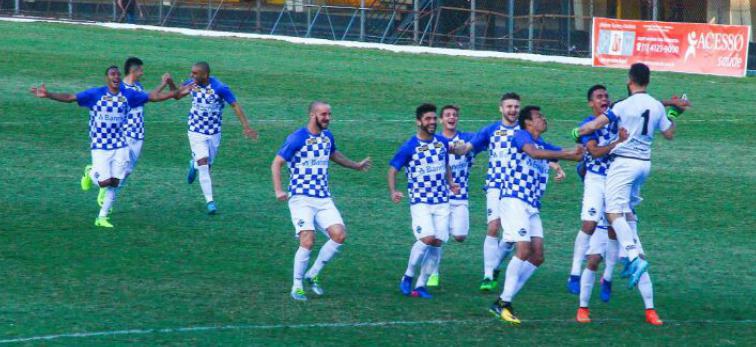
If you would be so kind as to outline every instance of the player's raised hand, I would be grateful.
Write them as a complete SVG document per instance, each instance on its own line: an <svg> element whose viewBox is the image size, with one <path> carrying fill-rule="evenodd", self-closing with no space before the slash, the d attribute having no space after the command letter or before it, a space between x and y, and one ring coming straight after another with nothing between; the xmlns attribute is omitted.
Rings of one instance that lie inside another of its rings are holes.
<svg viewBox="0 0 756 347"><path fill-rule="evenodd" d="M461 189L459 184L455 183L452 182L449 186L450 191L455 195L460 193L460 189Z"/></svg>
<svg viewBox="0 0 756 347"><path fill-rule="evenodd" d="M39 98L47 98L48 96L47 90L45 84L43 83L38 87L31 87L30 92Z"/></svg>
<svg viewBox="0 0 756 347"><path fill-rule="evenodd" d="M629 137L629 133L627 129L625 128L620 128L619 132L618 133L618 140L619 142L623 142L627 140Z"/></svg>
<svg viewBox="0 0 756 347"><path fill-rule="evenodd" d="M391 198L392 202L397 203L399 203L404 196L405 195L401 192L397 191L392 191L390 195L391 195Z"/></svg>
<svg viewBox="0 0 756 347"><path fill-rule="evenodd" d="M359 171L365 172L369 170L372 166L372 161L371 157L368 157L362 160L363 161L358 162L355 169Z"/></svg>
<svg viewBox="0 0 756 347"><path fill-rule="evenodd" d="M255 140L257 140L259 136L258 132L253 129L250 127L245 127L243 131L245 137Z"/></svg>
<svg viewBox="0 0 756 347"><path fill-rule="evenodd" d="M170 73L167 72L162 75L162 80L163 84L168 84L172 82L173 82L173 80L170 74Z"/></svg>
<svg viewBox="0 0 756 347"><path fill-rule="evenodd" d="M286 192L279 190L278 190L275 192L276 198L278 201L285 201L288 199L288 195Z"/></svg>
<svg viewBox="0 0 756 347"><path fill-rule="evenodd" d="M463 155L467 153L469 151L468 146L472 147L472 145L468 143L454 143L450 145L450 152L456 155Z"/></svg>

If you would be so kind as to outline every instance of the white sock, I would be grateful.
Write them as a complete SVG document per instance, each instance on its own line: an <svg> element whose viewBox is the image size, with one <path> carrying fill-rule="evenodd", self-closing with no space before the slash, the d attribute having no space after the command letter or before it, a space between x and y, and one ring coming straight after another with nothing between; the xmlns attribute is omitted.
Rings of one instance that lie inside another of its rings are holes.
<svg viewBox="0 0 756 347"><path fill-rule="evenodd" d="M516 256L511 258L506 270L506 275L503 292L500 297L504 302L511 302L516 290L519 275L521 266L524 262Z"/></svg>
<svg viewBox="0 0 756 347"><path fill-rule="evenodd" d="M644 303L646 309L654 309L653 286L650 277L650 275L646 272L639 278L638 287L639 290L643 299Z"/></svg>
<svg viewBox="0 0 756 347"><path fill-rule="evenodd" d="M513 296L516 296L538 267L528 261L526 261L520 266L520 270L518 276L518 280L517 285L513 294Z"/></svg>
<svg viewBox="0 0 756 347"><path fill-rule="evenodd" d="M319 251L316 259L312 266L306 274L306 278L311 278L317 276L325 265L327 263L337 254L342 244L337 243L332 240L328 240Z"/></svg>
<svg viewBox="0 0 756 347"><path fill-rule="evenodd" d="M500 267L504 259L513 251L514 247L514 243L512 242L506 242L502 239L498 244L498 260L495 267L496 268Z"/></svg>
<svg viewBox="0 0 756 347"><path fill-rule="evenodd" d="M213 199L212 183L210 174L209 165L199 165L197 167L199 175L199 180L202 191L206 201L207 202L215 201Z"/></svg>
<svg viewBox="0 0 756 347"><path fill-rule="evenodd" d="M605 266L603 276L603 280L611 282L615 265L618 259L619 244L617 240L612 240L610 239L607 244L606 254L605 259Z"/></svg>
<svg viewBox="0 0 756 347"><path fill-rule="evenodd" d="M306 270L308 265L311 250L301 247L299 247L295 255L294 260L293 283L294 288L302 289L303 287L302 281Z"/></svg>
<svg viewBox="0 0 756 347"><path fill-rule="evenodd" d="M441 247L440 246L437 252L438 252L437 258L437 262L434 273L432 274L438 276L439 274L440 265L443 253L443 248Z"/></svg>
<svg viewBox="0 0 756 347"><path fill-rule="evenodd" d="M582 273L580 282L581 286L579 297L580 297L580 306L585 308L589 307L589 303L594 285L596 272L589 269L585 268Z"/></svg>
<svg viewBox="0 0 756 347"><path fill-rule="evenodd" d="M416 268L424 257L427 250L430 246L418 240L413 245L411 251L407 268L404 274L409 277L414 277Z"/></svg>
<svg viewBox="0 0 756 347"><path fill-rule="evenodd" d="M427 249L425 257L422 265L420 274L416 282L415 288L422 287L426 286L428 279L435 269L437 269L437 266L441 247L429 246Z"/></svg>
<svg viewBox="0 0 756 347"><path fill-rule="evenodd" d="M112 187L106 187L105 197L100 211L99 212L99 217L107 217L110 209L111 209L116 198L116 189Z"/></svg>
<svg viewBox="0 0 756 347"><path fill-rule="evenodd" d="M589 247L589 243L591 236L580 229L577 235L574 244L574 250L573 257L572 266L570 274L573 276L577 276L580 275L584 258L587 251Z"/></svg>
<svg viewBox="0 0 756 347"><path fill-rule="evenodd" d="M491 279L493 278L493 273L494 269L498 266L499 254L499 243L497 237L493 237L486 235L484 242L483 252L484 258L484 277Z"/></svg>
<svg viewBox="0 0 756 347"><path fill-rule="evenodd" d="M637 221L635 220L627 220L627 222L634 234L637 234Z"/></svg>
<svg viewBox="0 0 756 347"><path fill-rule="evenodd" d="M616 218L612 223L612 226L616 233L617 239L626 252L630 261L632 261L637 258L639 254L638 249L634 242L633 237L633 232L630 226L626 220L624 216Z"/></svg>

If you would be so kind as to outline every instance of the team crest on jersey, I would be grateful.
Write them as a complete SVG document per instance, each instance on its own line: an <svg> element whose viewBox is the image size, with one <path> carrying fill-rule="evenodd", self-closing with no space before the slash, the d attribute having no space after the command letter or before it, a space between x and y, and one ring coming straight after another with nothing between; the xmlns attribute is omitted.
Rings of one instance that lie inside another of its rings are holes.
<svg viewBox="0 0 756 347"><path fill-rule="evenodd" d="M506 131L500 130L498 130L494 132L494 135L497 136L505 136L507 135Z"/></svg>
<svg viewBox="0 0 756 347"><path fill-rule="evenodd" d="M418 148L418 151L423 152L428 151L429 149L428 145L423 145Z"/></svg>
<svg viewBox="0 0 756 347"><path fill-rule="evenodd" d="M525 228L521 228L518 232L520 236L525 236L527 234L527 230Z"/></svg>
<svg viewBox="0 0 756 347"><path fill-rule="evenodd" d="M214 90L212 89L207 89L206 93L210 95L214 94Z"/></svg>
<svg viewBox="0 0 756 347"><path fill-rule="evenodd" d="M437 148L442 148L443 146L440 142L436 142L438 143L435 143L434 147Z"/></svg>

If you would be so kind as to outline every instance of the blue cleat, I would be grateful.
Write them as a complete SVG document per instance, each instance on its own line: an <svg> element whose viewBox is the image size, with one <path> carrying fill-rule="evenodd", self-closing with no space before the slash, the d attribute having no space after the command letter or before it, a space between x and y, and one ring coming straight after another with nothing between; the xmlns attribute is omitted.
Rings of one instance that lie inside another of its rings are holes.
<svg viewBox="0 0 756 347"><path fill-rule="evenodd" d="M216 214L217 210L217 208L214 202L215 201L211 201L207 203L207 207L208 213L209 215L213 215Z"/></svg>
<svg viewBox="0 0 756 347"><path fill-rule="evenodd" d="M428 293L426 288L424 287L417 287L416 289L411 292L411 296L426 299L432 299L432 294Z"/></svg>
<svg viewBox="0 0 756 347"><path fill-rule="evenodd" d="M612 283L611 281L607 281L602 278L601 281L600 295L600 299L607 304L610 300L611 294L611 287Z"/></svg>
<svg viewBox="0 0 756 347"><path fill-rule="evenodd" d="M190 158L189 165L187 176L187 184L191 184L195 181L196 177L197 171L194 165L194 160Z"/></svg>
<svg viewBox="0 0 756 347"><path fill-rule="evenodd" d="M628 284L628 288L631 289L637 286L639 280L642 274L646 272L649 266L648 262L639 257L631 262L630 267L632 271Z"/></svg>
<svg viewBox="0 0 756 347"><path fill-rule="evenodd" d="M627 278L631 275L629 258L625 257L621 257L623 258L619 258L619 262L623 265L623 268L620 274L621 279L622 278Z"/></svg>
<svg viewBox="0 0 756 347"><path fill-rule="evenodd" d="M570 275L570 276L567 282L567 288L569 292L573 294L578 295L580 294L580 276Z"/></svg>
<svg viewBox="0 0 756 347"><path fill-rule="evenodd" d="M411 277L404 275L401 280L400 283L400 287L399 285L400 290L403 295L408 296L411 294L412 290L412 285L413 277Z"/></svg>

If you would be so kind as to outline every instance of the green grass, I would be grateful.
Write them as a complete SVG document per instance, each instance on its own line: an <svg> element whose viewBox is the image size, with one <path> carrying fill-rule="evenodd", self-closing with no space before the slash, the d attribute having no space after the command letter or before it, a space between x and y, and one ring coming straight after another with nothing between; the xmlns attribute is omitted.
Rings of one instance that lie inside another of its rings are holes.
<svg viewBox="0 0 756 347"><path fill-rule="evenodd" d="M624 93L625 71L501 60L403 54L236 39L209 39L142 31L122 31L58 24L0 24L0 148L3 154L0 169L0 276L0 339L77 332L225 325L250 325L452 320L443 324L209 330L57 339L45 342L52 345L126 344L205 345L409 345L536 345L636 344L755 345L756 225L752 208L756 203L754 80L654 73L652 93L660 97L686 92L695 105L680 121L678 140L655 144L653 173L644 188L640 230L651 261L658 311L670 323L658 329L645 324L640 296L617 285L611 304L593 303L593 319L604 320L584 327L572 322L578 299L565 291L574 237L579 225L580 183L568 163L568 181L550 185L542 208L548 258L514 303L525 323L520 327L503 326L485 311L496 295L478 293L485 223L483 194L476 189L471 196L471 236L465 244L448 244L442 267L442 285L431 302L401 297L395 287L404 269L412 241L407 203L391 204L385 185L386 163L398 146L415 132L412 112L419 102L456 103L462 107L461 127L470 132L498 118L497 99L502 92L513 90L523 95L525 104L540 104L551 121L547 140L569 147L568 131L587 111L583 92L593 83L606 83L615 98ZM185 119L188 100L146 106L147 138L140 164L116 203L112 231L92 227L97 211L94 193L82 193L77 185L81 169L89 160L86 109L33 98L27 91L30 86L45 81L51 91L74 92L102 84L104 67L121 63L131 54L146 61L144 84L154 86L164 71L186 77L193 61L208 60L215 75L231 86L261 135L259 143L246 140L232 113L227 111L223 141L213 176L220 215L207 217L198 185L185 184L185 162L189 156ZM336 167L331 170L331 188L350 232L346 247L322 275L327 295L302 305L288 298L292 258L297 246L286 205L274 201L268 165L285 136L306 122L305 105L313 99L326 99L334 106L332 128L341 151L354 159L373 156L376 167L366 175ZM481 186L486 158L479 156L471 186Z"/></svg>

